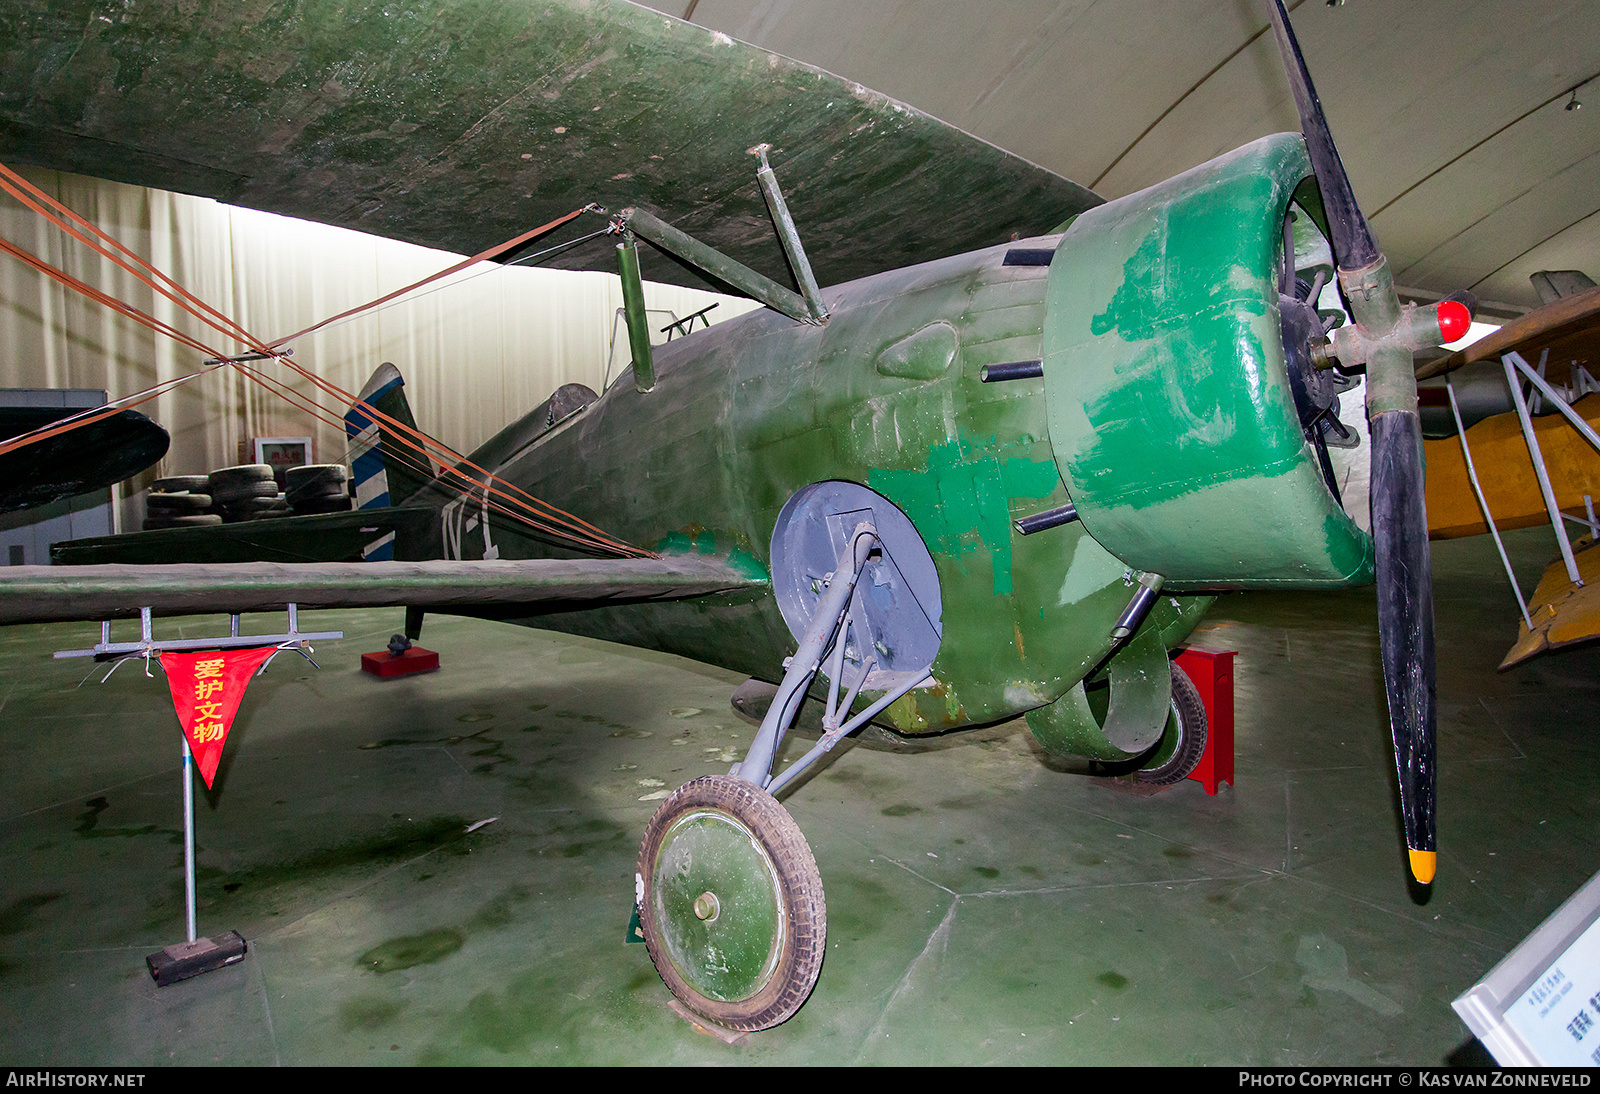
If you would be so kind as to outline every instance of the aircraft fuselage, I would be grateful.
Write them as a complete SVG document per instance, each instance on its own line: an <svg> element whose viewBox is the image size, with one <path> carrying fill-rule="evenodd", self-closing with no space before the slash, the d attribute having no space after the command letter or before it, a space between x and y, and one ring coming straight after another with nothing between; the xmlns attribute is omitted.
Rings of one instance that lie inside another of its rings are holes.
<svg viewBox="0 0 1600 1094"><path fill-rule="evenodd" d="M596 402L507 459L497 475L625 539L665 553L697 551L765 567L778 511L796 490L815 482L852 481L888 498L911 520L934 559L942 591L943 639L931 672L936 683L895 703L887 717L903 733L933 732L1008 718L1053 702L1099 666L1113 648L1112 629L1145 572L1095 538L1096 520L1115 534L1127 507L1023 537L1012 520L1072 502L1062 476L1074 472L1053 445L1046 386L1104 381L1109 392L1084 399L1091 435L1122 445L1128 474L1160 479L1150 522L1170 521L1190 464L1271 454L1274 462L1194 482L1238 498L1236 527L1225 510L1167 552L1189 552L1222 576L1170 585L1145 624L1167 649L1183 640L1210 604L1209 589L1260 585L1337 586L1367 579L1371 553L1322 485L1309 444L1302 447L1276 333L1276 270L1288 197L1307 170L1296 138L1273 138L1168 182L1154 226L1139 224L1154 190L1090 210L1061 234L1022 240L837 285L823 294L832 317L824 327L801 323L764 309L655 348L654 390L639 392L625 376ZM494 617L662 650L774 680L794 641L770 593L745 592L697 599L527 614L503 610ZM403 547L408 557L534 557L562 553L465 501L428 489L407 503L442 505L436 533ZM1047 301L1078 262L1103 261L1120 245L1128 250L1124 285L1096 289L1112 301L1157 284L1156 301L1137 316L1090 317L1080 344L1056 322L1054 347L1047 336ZM1229 267L1186 270L1190 283L1168 286L1160 258L1182 259L1185 245L1218 247L1214 225L1196 242L1182 239L1180 225L1221 211ZM1214 404L1196 409L1183 390L1115 418L1115 395L1184 383L1185 372ZM1045 377L985 384L983 367L1044 358ZM1129 444L1178 453L1156 472L1135 463ZM1224 331L1212 345L1195 340L1209 323ZM1084 483L1081 498L1105 495L1107 483Z"/></svg>

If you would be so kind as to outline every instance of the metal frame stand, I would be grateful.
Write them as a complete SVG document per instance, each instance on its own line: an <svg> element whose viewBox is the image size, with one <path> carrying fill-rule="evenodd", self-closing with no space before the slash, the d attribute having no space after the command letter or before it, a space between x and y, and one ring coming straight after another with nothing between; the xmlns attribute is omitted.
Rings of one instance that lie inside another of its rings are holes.
<svg viewBox="0 0 1600 1094"><path fill-rule="evenodd" d="M186 736L180 738L182 762L180 766L184 812L185 883L186 901L186 941L192 943L196 941L197 931L196 898L194 805L193 782L193 755Z"/></svg>
<svg viewBox="0 0 1600 1094"><path fill-rule="evenodd" d="M237 931L229 931L215 939L197 936L197 911L193 774L195 762L186 736L181 735L181 772L184 819L184 851L186 940L146 957L147 968L159 987L171 984L241 961L247 951L247 944ZM343 638L343 632L299 632L297 605L289 602L287 609L287 633L270 635L240 635L240 615L230 614L229 635L196 639L156 640L153 635L151 607L140 608L141 635L139 641L114 643L110 639L110 620L101 622L101 641L89 649L55 651L55 659L86 657L117 662L138 657L148 658L163 651L221 650L273 646L297 651L309 661L309 641ZM260 667L263 672L270 659Z"/></svg>
<svg viewBox="0 0 1600 1094"><path fill-rule="evenodd" d="M192 639L158 640L153 639L151 608L140 608L141 636L137 642L110 642L110 621L101 621L101 641L88 649L57 651L52 654L55 659L90 657L100 660L136 656L149 657L162 651L189 651L207 649L235 649L273 645L306 653L310 641L343 638L343 632L298 632L297 604L286 604L288 623L287 633L270 635L239 635L239 615L231 615L229 636Z"/></svg>
<svg viewBox="0 0 1600 1094"><path fill-rule="evenodd" d="M193 757L187 739L181 738L182 757L181 772L184 809L184 847L186 914L186 941L168 946L146 957L147 968L158 986L167 986L241 961L249 948L238 931L230 931L215 938L197 937L194 804L193 785Z"/></svg>
<svg viewBox="0 0 1600 1094"><path fill-rule="evenodd" d="M1565 391L1556 389L1544 376L1549 352L1547 348L1541 355L1539 366L1535 370L1516 350L1503 355L1502 363L1526 444L1569 579L1577 587L1584 587L1564 522L1569 520L1587 529L1591 537L1600 538L1600 523L1596 519L1592 496L1584 495L1585 518L1570 516L1559 508L1533 424L1530 402L1524 395L1519 375L1526 378L1535 390L1534 398L1545 401L1561 413L1590 445L1600 452L1600 435L1569 406L1572 399L1595 389L1593 378L1582 368ZM1531 632L1533 625L1526 601L1514 573L1476 472L1452 383L1447 376L1446 387L1463 453L1467 474L1491 535L1494 540L1527 629Z"/></svg>

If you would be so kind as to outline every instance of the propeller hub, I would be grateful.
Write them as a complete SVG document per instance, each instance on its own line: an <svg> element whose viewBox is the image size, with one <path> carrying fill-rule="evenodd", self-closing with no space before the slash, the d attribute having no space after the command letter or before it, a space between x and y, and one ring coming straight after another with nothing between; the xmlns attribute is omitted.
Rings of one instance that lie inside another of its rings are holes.
<svg viewBox="0 0 1600 1094"><path fill-rule="evenodd" d="M1446 299L1437 306L1436 310L1442 338L1445 343L1457 341L1469 332L1471 324L1471 313L1465 304L1456 300Z"/></svg>

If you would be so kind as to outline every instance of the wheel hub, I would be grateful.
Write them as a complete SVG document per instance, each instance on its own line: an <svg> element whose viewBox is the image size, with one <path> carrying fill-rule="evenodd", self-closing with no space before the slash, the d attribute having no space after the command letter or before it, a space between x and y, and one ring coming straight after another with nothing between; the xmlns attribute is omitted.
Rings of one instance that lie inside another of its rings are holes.
<svg viewBox="0 0 1600 1094"><path fill-rule="evenodd" d="M747 1031L771 1028L791 1017L813 990L825 951L826 909L816 862L792 817L762 788L730 774L697 779L673 791L650 821L640 853L638 891L641 929L652 961L671 992L693 1012L728 1029Z"/></svg>
<svg viewBox="0 0 1600 1094"><path fill-rule="evenodd" d="M768 982L782 951L787 930L776 868L751 831L735 817L704 808L685 814L670 825L661 842L660 867L654 879L656 925L670 960L684 978L705 996L731 1003L755 994Z"/></svg>

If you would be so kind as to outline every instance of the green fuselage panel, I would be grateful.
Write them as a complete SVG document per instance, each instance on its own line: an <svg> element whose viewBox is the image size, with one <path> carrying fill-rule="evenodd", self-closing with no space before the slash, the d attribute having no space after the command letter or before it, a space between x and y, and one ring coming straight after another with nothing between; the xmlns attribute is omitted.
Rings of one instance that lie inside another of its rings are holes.
<svg viewBox="0 0 1600 1094"><path fill-rule="evenodd" d="M1086 529L1114 555L1181 588L1337 587L1371 580L1372 542L1347 516L1326 485L1297 416L1285 369L1276 293L1285 213L1294 188L1311 173L1300 137L1280 134L1254 143L1149 189L1082 213L1066 232L1050 268L1043 354L1051 440L1058 465Z"/></svg>

